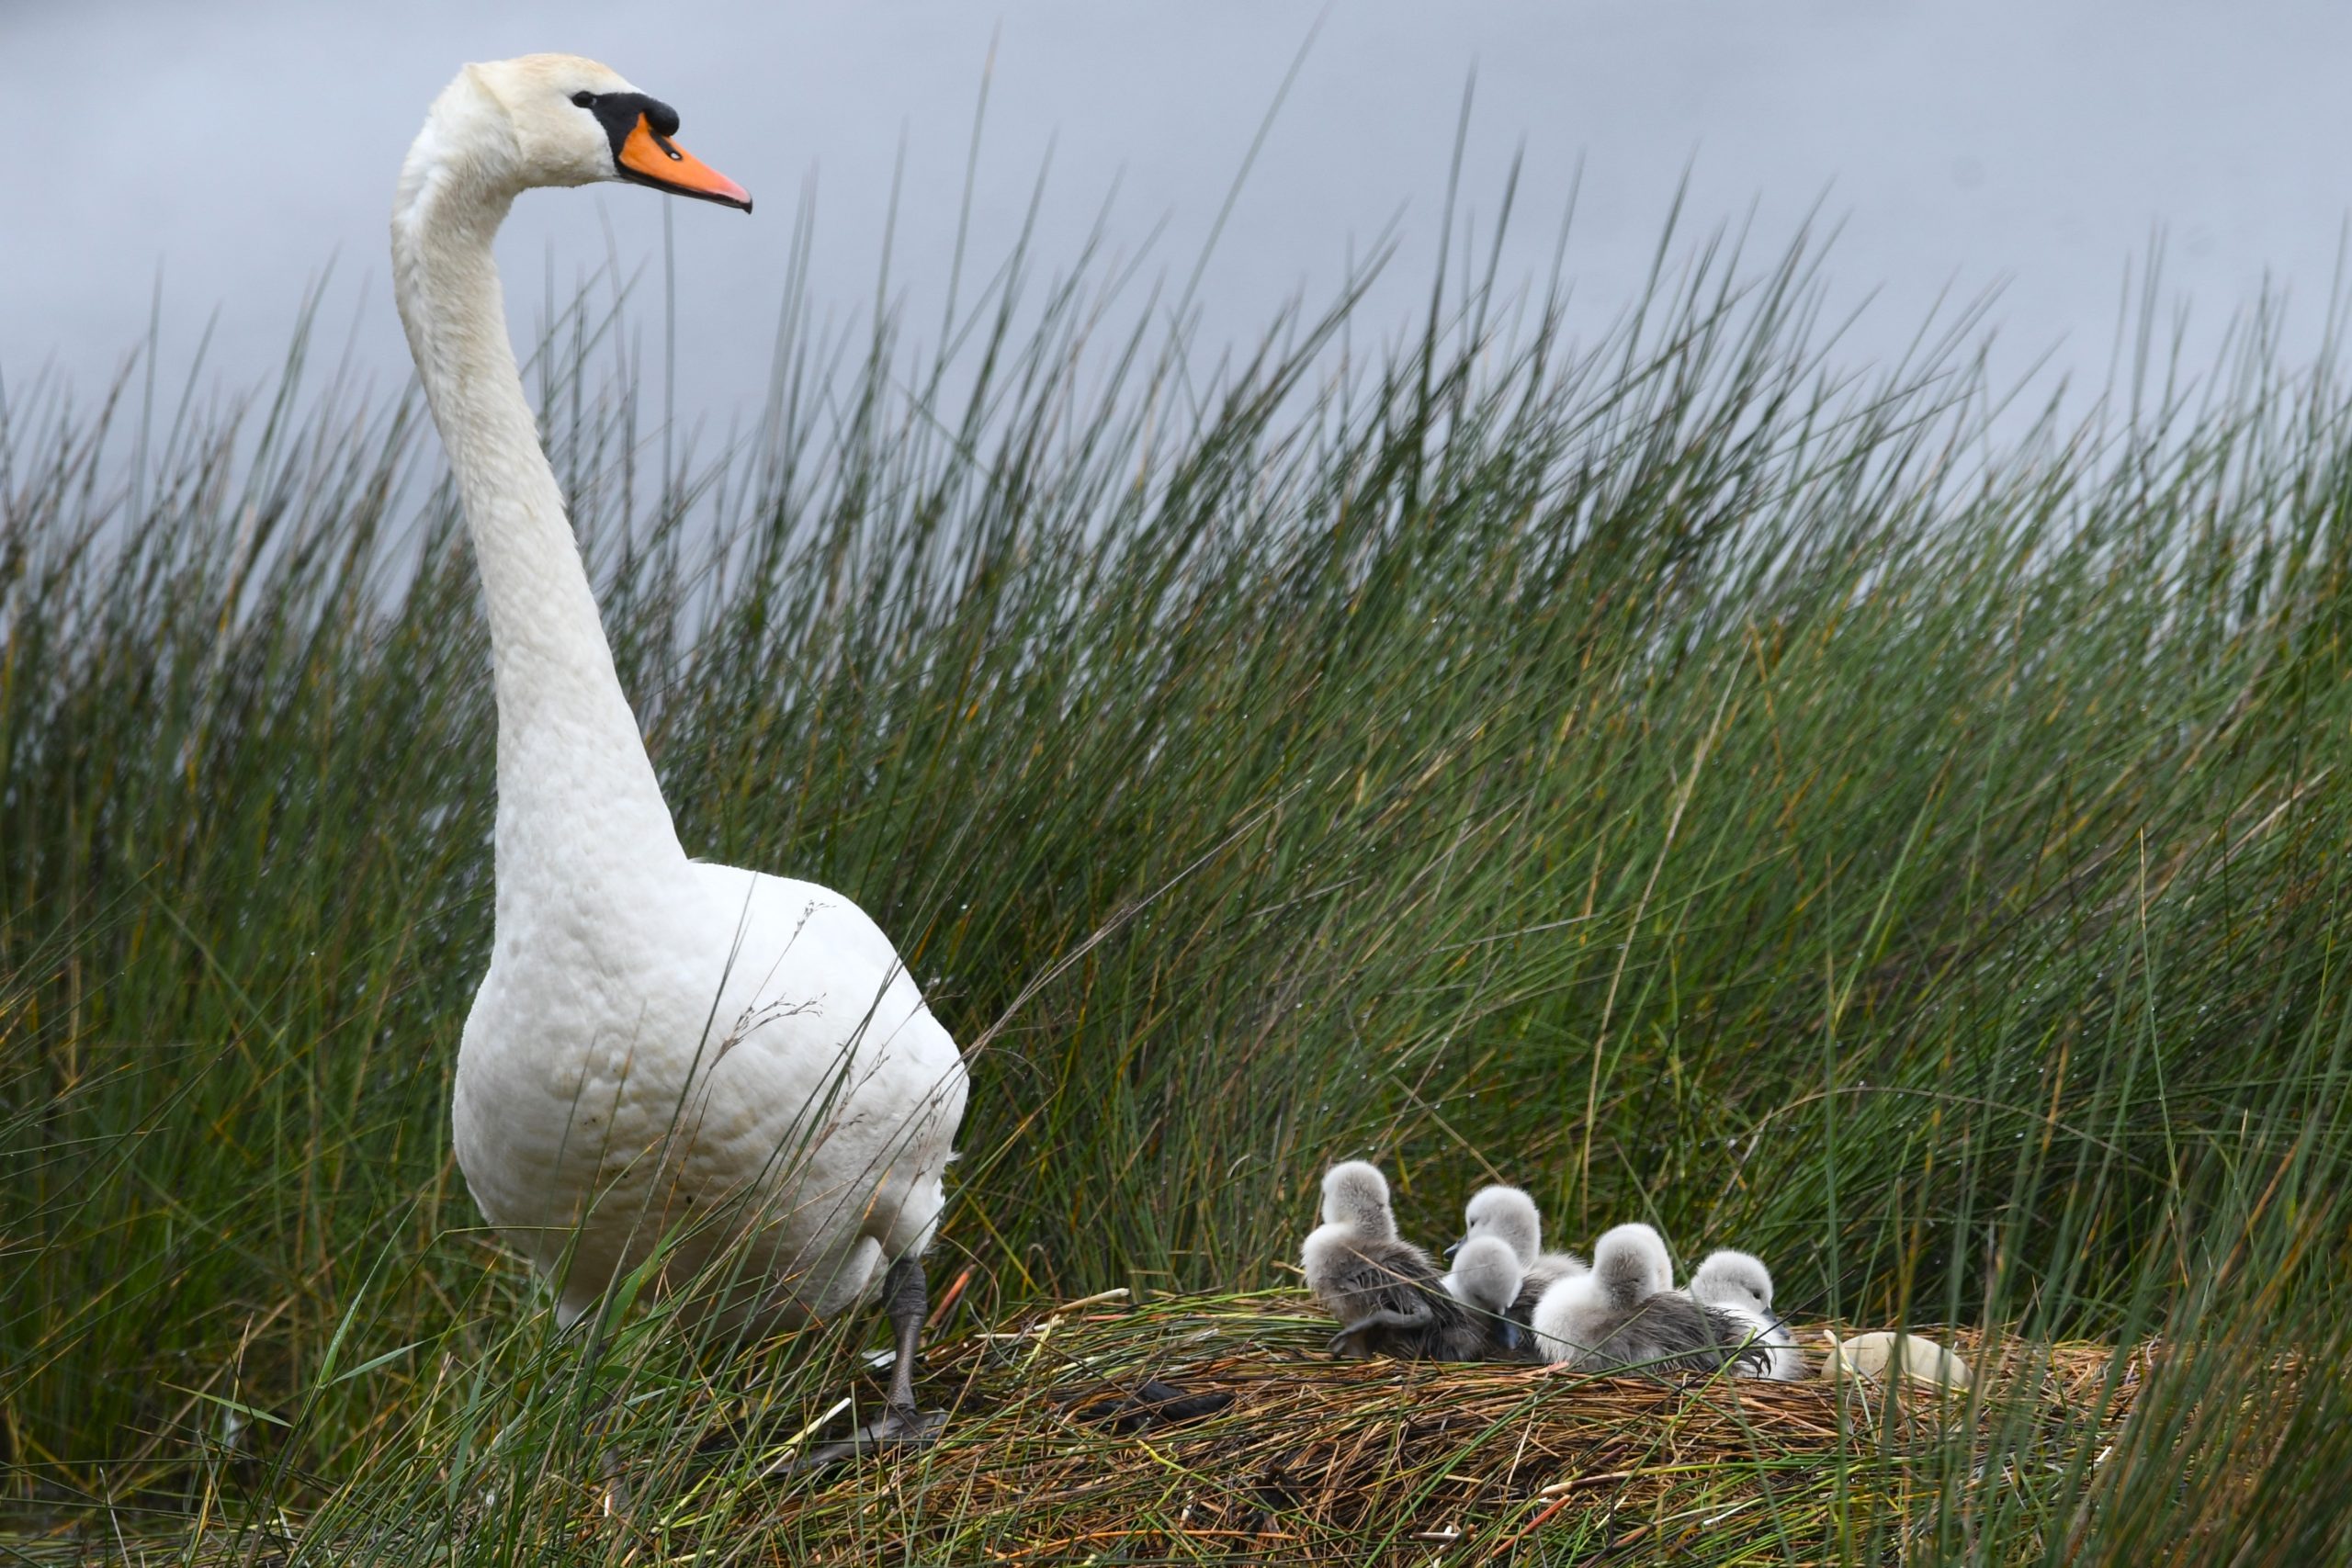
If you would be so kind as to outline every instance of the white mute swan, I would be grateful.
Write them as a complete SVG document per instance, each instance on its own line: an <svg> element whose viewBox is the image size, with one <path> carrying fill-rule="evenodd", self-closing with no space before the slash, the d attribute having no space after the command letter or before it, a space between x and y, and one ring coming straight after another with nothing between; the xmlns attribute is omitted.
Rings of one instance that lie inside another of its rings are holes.
<svg viewBox="0 0 2352 1568"><path fill-rule="evenodd" d="M678 1291L688 1316L747 1332L832 1314L881 1292L898 1336L888 1416L859 1434L859 1445L926 1436L910 1382L927 1292L920 1257L933 1238L967 1086L961 1057L882 931L847 897L815 886L686 858L622 689L508 339L492 239L523 189L620 180L750 209L748 194L674 145L677 115L604 66L576 57L541 55L464 68L435 102L401 172L391 225L394 289L413 353L465 506L491 626L497 716L494 938L489 966L463 1030L452 1108L455 1153L481 1211L554 1282L560 1321L577 1321L618 1277L658 1257L652 1288Z"/></svg>
<svg viewBox="0 0 2352 1568"><path fill-rule="evenodd" d="M1686 1293L1701 1303L1740 1319L1749 1326L1753 1344L1768 1352L1766 1369L1761 1375L1780 1381L1798 1381L1806 1375L1805 1362L1787 1327L1772 1311L1773 1282L1767 1266L1755 1255L1733 1249L1720 1249L1708 1255L1692 1273Z"/></svg>

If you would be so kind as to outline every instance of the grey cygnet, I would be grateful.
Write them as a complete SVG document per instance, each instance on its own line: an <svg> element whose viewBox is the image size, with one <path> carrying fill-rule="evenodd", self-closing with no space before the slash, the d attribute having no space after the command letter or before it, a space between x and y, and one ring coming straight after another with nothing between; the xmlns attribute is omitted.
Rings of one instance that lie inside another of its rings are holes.
<svg viewBox="0 0 2352 1568"><path fill-rule="evenodd" d="M1687 1292L1701 1304L1732 1314L1749 1325L1749 1344L1765 1351L1765 1371L1753 1374L1779 1381L1799 1381L1806 1376L1806 1363L1785 1324L1772 1312L1773 1282L1768 1267L1754 1255L1733 1249L1719 1249L1703 1259L1690 1278Z"/></svg>
<svg viewBox="0 0 2352 1568"><path fill-rule="evenodd" d="M1332 1350L1408 1359L1477 1359L1487 1354L1492 1322L1520 1286L1515 1259L1499 1242L1473 1259L1478 1297L1496 1303L1487 1310L1458 1299L1442 1287L1439 1269L1427 1253L1396 1235L1387 1183L1375 1167L1353 1160L1332 1168L1323 1179L1322 1224L1305 1240L1301 1259L1309 1290L1342 1325L1330 1341Z"/></svg>
<svg viewBox="0 0 2352 1568"><path fill-rule="evenodd" d="M1753 1326L1730 1314L1705 1305L1672 1289L1671 1264L1663 1238L1650 1225L1635 1224L1614 1227L1597 1241L1590 1272L1555 1282L1537 1304L1532 1325L1547 1359L1591 1371L1762 1371L1765 1352L1749 1347Z"/></svg>
<svg viewBox="0 0 2352 1568"><path fill-rule="evenodd" d="M1523 1272L1521 1286L1508 1314L1523 1327L1532 1325L1533 1308L1546 1289L1561 1279L1586 1272L1589 1265L1574 1253L1541 1250L1541 1215L1532 1197L1520 1188L1494 1184L1477 1190L1464 1206L1465 1232L1449 1251L1457 1251L1482 1235L1499 1238L1510 1246ZM1448 1289L1454 1289L1453 1276L1448 1276Z"/></svg>

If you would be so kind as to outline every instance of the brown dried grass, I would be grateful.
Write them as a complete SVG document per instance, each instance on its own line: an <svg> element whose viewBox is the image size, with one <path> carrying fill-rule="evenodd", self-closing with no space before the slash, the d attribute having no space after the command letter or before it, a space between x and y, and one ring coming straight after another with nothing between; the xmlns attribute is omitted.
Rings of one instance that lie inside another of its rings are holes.
<svg viewBox="0 0 2352 1568"><path fill-rule="evenodd" d="M807 1475L788 1472L789 1459L846 1421L840 1380L796 1379L794 1395L763 1401L758 1375L665 1384L652 1396L606 1407L586 1446L543 1467L527 1516L550 1528L565 1559L646 1568L663 1563L1137 1563L1802 1562L1910 1557L1956 1514L1936 1505L1958 1487L1962 1517L1991 1488L2040 1492L2053 1530L2075 1517L2083 1458L2109 1446L2151 1372L2153 1352L1929 1331L1977 1369L1974 1386L1959 1393L1721 1379L1592 1378L1537 1367L1336 1359L1322 1349L1332 1325L1295 1292L1161 1298L1134 1306L1100 1298L1028 1311L943 1338L927 1352L922 1397L952 1412L938 1443ZM175 1523L109 1511L8 1536L6 1551L26 1562L124 1561L158 1553L196 1563L368 1560L397 1551L429 1517L256 1527L206 1514ZM1100 1417L1149 1377L1231 1400L1204 1420L1119 1430ZM511 1519L471 1506L445 1539L461 1560L509 1560ZM856 1376L855 1416L878 1410L880 1382ZM605 1445L620 1464L601 1473L594 1454ZM830 1392L805 1409L794 1402L820 1384ZM1800 1334L1819 1360L1819 1325Z"/></svg>
<svg viewBox="0 0 2352 1568"><path fill-rule="evenodd" d="M1336 1360L1319 1349L1329 1325L1298 1297L1269 1294L1040 1311L1005 1329L967 1335L932 1350L926 1397L955 1401L947 1436L922 1456L876 1460L781 1491L761 1524L784 1558L1031 1563L1253 1561L1306 1563L1584 1560L1594 1551L1703 1562L1802 1561L1871 1528L1906 1532L1951 1469L1921 1463L1998 1418L2012 1435L2028 1422L2053 1459L2121 1422L2148 1369L2144 1349L2119 1364L2109 1347L2002 1342L1968 1330L1938 1336L1980 1371L1974 1389L1954 1395L1809 1382L1581 1377L1532 1367ZM1150 1376L1233 1398L1228 1409L1194 1424L1113 1432L1098 1418L1104 1404Z"/></svg>

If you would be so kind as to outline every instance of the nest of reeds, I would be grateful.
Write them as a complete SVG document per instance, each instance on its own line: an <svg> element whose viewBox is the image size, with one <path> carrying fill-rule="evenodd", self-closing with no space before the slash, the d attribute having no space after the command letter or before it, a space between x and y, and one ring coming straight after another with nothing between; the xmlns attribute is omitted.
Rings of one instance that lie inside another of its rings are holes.
<svg viewBox="0 0 2352 1568"><path fill-rule="evenodd" d="M2009 1466L2024 1447L2074 1454L2120 1422L2147 1369L2143 1351L2120 1364L2109 1347L1998 1344L1966 1330L1936 1336L1977 1369L1968 1391L1705 1378L1590 1377L1531 1366L1336 1359L1324 1350L1329 1322L1296 1295L1164 1299L1136 1307L1095 1299L962 1336L928 1351L923 1398L953 1407L944 1437L927 1450L863 1459L824 1474L782 1479L762 1532L802 1560L1002 1562L1258 1561L1293 1563L1583 1560L1599 1548L1711 1562L1781 1561L1862 1525L1903 1529L1951 1475L1984 1472L1977 1434L1998 1421ZM1203 1397L1170 1411L1136 1397L1152 1379ZM1959 1446L1958 1467L1920 1462Z"/></svg>

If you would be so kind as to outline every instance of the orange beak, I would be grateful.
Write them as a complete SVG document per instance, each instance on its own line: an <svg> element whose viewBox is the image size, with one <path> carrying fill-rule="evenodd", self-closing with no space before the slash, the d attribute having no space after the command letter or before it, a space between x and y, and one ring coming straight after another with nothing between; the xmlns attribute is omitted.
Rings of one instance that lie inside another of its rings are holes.
<svg viewBox="0 0 2352 1568"><path fill-rule="evenodd" d="M625 177L665 191L736 207L749 212L753 205L749 193L741 186L699 161L654 130L641 113L622 145L617 161Z"/></svg>

